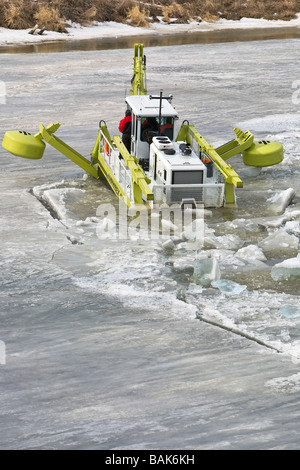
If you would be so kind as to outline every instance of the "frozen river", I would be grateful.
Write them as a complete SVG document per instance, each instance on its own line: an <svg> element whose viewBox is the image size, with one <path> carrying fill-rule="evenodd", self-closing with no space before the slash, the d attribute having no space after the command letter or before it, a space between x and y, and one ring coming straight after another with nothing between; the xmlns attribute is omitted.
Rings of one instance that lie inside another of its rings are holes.
<svg viewBox="0 0 300 470"><path fill-rule="evenodd" d="M196 253L179 244L172 253L162 250L158 242L100 240L97 236L97 207L105 202L117 204L114 195L103 183L88 177L71 162L49 147L42 161L19 160L0 149L1 167L0 346L0 449L7 449L299 449L300 345L299 280L273 280L272 266L297 256L300 230L299 167L300 144L299 83L299 38L290 39L151 47L147 48L148 91L154 94L161 89L174 95L173 103L182 120L187 119L213 144L220 144L234 137L232 126L251 130L258 139L264 137L282 142L285 148L285 162L255 175L248 171L237 157L231 163L244 180L244 188L237 191L238 207L213 210L205 216L208 231L205 249L218 261L222 278L244 287L230 295L215 287L206 288L194 283L193 270ZM31 54L1 54L1 80L5 82L6 100L1 105L0 135L13 128L38 133L38 124L60 121L62 126L57 135L87 157L92 149L100 120L104 119L113 135L124 112L124 95L130 90L132 48L108 50ZM292 203L281 215L272 213L272 200L290 187L297 193ZM264 243L268 237L276 235L280 230L285 242Z"/></svg>

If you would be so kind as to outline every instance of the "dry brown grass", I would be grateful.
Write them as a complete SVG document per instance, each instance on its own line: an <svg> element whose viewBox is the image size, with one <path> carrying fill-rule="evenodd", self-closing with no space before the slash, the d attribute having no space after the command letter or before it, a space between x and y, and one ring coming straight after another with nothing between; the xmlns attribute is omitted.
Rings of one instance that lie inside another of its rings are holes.
<svg viewBox="0 0 300 470"><path fill-rule="evenodd" d="M94 21L95 11L95 6L93 1L88 0L85 2L81 0L71 0L67 1L63 0L52 0L52 6L56 8L59 12L60 16L74 22L81 23L83 24L90 21ZM42 0L38 0L39 2Z"/></svg>
<svg viewBox="0 0 300 470"><path fill-rule="evenodd" d="M96 17L97 13L97 9L95 5L93 5L84 12L82 16L82 24L87 25L88 25L92 24Z"/></svg>
<svg viewBox="0 0 300 470"><path fill-rule="evenodd" d="M84 25L88 25L95 21L101 22L112 21L128 23L138 26L147 26L151 21L155 21L158 16L163 16L166 22L177 17L177 22L185 22L193 18L197 20L212 21L222 18L238 20L243 17L289 20L295 17L296 13L300 13L300 0L154 0L146 0L142 1L134 0L0 0L0 26L15 29L21 29L32 28L36 23L49 30L64 31L63 19L70 20Z"/></svg>
<svg viewBox="0 0 300 470"><path fill-rule="evenodd" d="M50 5L44 4L39 4L37 11L34 16L36 22L39 26L41 28L53 31L62 32L67 32L64 25L64 19L60 17L59 10L54 7Z"/></svg>
<svg viewBox="0 0 300 470"><path fill-rule="evenodd" d="M279 2L274 0L269 2L269 8L266 8L265 2L261 0L258 1L254 0L248 0L247 3L248 7L247 10L251 11L252 17L257 18L274 19L289 20L295 17L295 13L300 12L300 0L282 0Z"/></svg>
<svg viewBox="0 0 300 470"><path fill-rule="evenodd" d="M244 17L289 20L295 18L296 14L300 12L300 0L213 0L196 0L190 3L191 10L193 16L200 16L204 21L211 18L215 19L222 18L238 20ZM184 0L177 0L177 3L184 4Z"/></svg>
<svg viewBox="0 0 300 470"><path fill-rule="evenodd" d="M134 5L127 15L127 19L129 20L130 24L135 26L142 27L148 27L149 25L149 11L148 11L144 9L143 8L141 10L139 5Z"/></svg>
<svg viewBox="0 0 300 470"><path fill-rule="evenodd" d="M137 5L137 2L134 0L121 0L118 2L117 11L118 17L124 21L128 16L129 12Z"/></svg>
<svg viewBox="0 0 300 470"><path fill-rule="evenodd" d="M176 1L168 5L163 7L162 11L163 15L163 20L169 23L171 19L177 19L178 22L186 22L192 15L192 11L190 7L190 4L180 4Z"/></svg>
<svg viewBox="0 0 300 470"><path fill-rule="evenodd" d="M5 27L12 29L25 29L29 27L28 25L33 25L34 23L35 5L29 0L15 0L10 2L6 1L2 1L1 7L3 11L3 22Z"/></svg>
<svg viewBox="0 0 300 470"><path fill-rule="evenodd" d="M5 16L5 9L3 3L0 3L0 27L4 27L8 25L7 24L5 21L4 14Z"/></svg>

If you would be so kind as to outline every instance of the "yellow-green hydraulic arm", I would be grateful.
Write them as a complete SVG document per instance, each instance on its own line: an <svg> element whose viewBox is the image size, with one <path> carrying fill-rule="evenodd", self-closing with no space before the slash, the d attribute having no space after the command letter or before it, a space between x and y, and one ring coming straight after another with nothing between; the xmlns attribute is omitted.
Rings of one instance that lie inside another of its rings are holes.
<svg viewBox="0 0 300 470"><path fill-rule="evenodd" d="M184 140L193 147L194 141L200 146L200 152L206 154L211 160L216 168L223 176L225 184L225 200L227 204L235 204L235 188L243 188L243 182L239 176L235 171L225 160L237 154L242 152L253 144L253 136L249 131L244 132L239 129L235 128L234 129L237 138L216 149L206 141L204 137L198 132L194 126L183 123L180 129L176 139L178 141Z"/></svg>
<svg viewBox="0 0 300 470"><path fill-rule="evenodd" d="M146 57L143 53L143 44L135 44L134 48L133 69L133 76L131 80L131 84L130 95L146 95L147 93L146 67Z"/></svg>
<svg viewBox="0 0 300 470"><path fill-rule="evenodd" d="M88 173L92 176L98 179L99 175L97 170L91 163L91 162L53 134L60 127L60 123L55 123L45 128L41 123L39 127L40 131L34 138L43 139L49 144L67 157Z"/></svg>

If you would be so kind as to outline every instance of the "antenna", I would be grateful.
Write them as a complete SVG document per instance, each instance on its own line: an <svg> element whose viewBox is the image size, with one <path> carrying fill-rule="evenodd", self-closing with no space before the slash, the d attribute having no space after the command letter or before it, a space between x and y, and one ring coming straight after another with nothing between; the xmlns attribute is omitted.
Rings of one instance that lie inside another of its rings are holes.
<svg viewBox="0 0 300 470"><path fill-rule="evenodd" d="M159 96L155 96L149 95L149 98L150 100L155 99L159 99L159 135L161 132L161 121L162 115L161 117L162 111L162 100L165 99L170 100L171 98L171 96L163 96L163 90L161 90Z"/></svg>

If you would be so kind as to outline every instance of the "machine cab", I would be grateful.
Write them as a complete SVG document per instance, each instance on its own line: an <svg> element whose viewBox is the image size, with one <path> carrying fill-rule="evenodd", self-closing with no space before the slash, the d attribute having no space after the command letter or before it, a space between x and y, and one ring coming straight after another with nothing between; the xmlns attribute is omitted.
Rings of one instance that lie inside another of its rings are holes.
<svg viewBox="0 0 300 470"><path fill-rule="evenodd" d="M140 161L149 161L150 151L150 147L153 137L160 135L168 136L172 142L175 138L175 123L178 118L178 114L171 104L172 97L162 98L154 97L150 95L134 95L132 96L126 97L127 108L131 110L132 114L131 147L131 154L139 158Z"/></svg>

